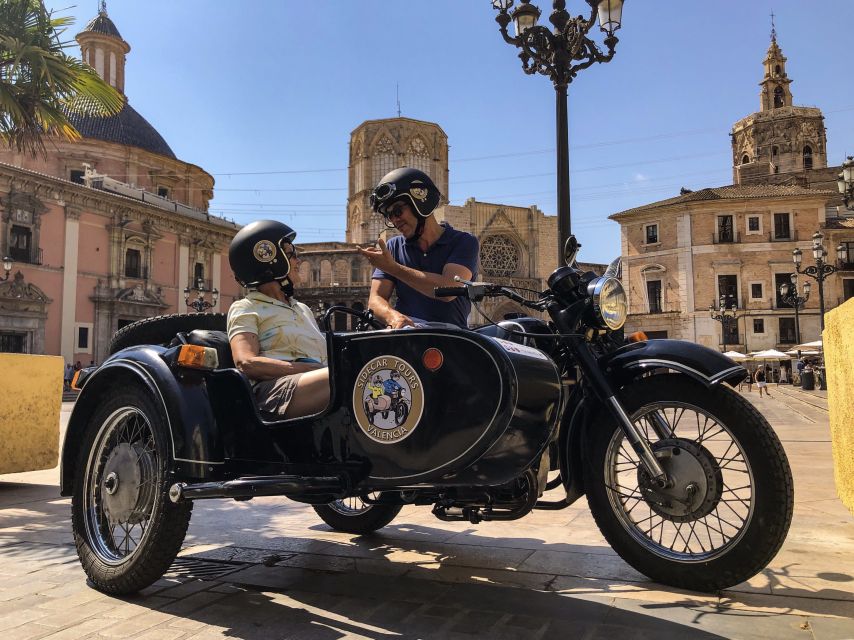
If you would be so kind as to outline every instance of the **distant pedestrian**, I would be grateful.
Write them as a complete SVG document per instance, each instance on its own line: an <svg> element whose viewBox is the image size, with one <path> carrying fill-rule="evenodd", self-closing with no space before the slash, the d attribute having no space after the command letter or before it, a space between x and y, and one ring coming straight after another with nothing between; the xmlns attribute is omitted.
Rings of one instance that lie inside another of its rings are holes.
<svg viewBox="0 0 854 640"><path fill-rule="evenodd" d="M786 367L781 367L780 372L779 383L782 384L788 384L788 368Z"/></svg>
<svg viewBox="0 0 854 640"><path fill-rule="evenodd" d="M759 392L760 399L761 398L764 390L768 397L772 397L767 387L766 378L766 369L760 366L756 371L754 375L754 379L757 385Z"/></svg>
<svg viewBox="0 0 854 640"><path fill-rule="evenodd" d="M64 370L64 390L70 390L70 387L73 375L74 370L71 364L67 363Z"/></svg>

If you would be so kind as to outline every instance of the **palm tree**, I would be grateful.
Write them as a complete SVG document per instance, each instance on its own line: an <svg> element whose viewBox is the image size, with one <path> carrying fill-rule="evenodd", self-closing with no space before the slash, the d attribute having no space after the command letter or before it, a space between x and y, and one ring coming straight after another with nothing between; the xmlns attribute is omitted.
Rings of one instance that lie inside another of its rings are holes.
<svg viewBox="0 0 854 640"><path fill-rule="evenodd" d="M72 43L61 41L62 34L73 21L71 17L54 17L41 0L0 0L0 139L19 152L45 153L45 137L53 134L72 141L81 137L68 119L69 113L82 111L89 115L109 116L118 113L124 104L124 98L89 66L64 52Z"/></svg>

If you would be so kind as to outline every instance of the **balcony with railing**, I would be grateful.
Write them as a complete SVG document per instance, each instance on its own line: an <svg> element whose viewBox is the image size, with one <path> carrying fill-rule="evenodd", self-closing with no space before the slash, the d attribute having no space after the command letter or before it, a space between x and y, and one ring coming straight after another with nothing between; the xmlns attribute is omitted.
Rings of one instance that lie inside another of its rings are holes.
<svg viewBox="0 0 854 640"><path fill-rule="evenodd" d="M31 247L20 248L10 246L7 250L8 257L11 258L13 262L41 265L43 264L43 251L41 248Z"/></svg>

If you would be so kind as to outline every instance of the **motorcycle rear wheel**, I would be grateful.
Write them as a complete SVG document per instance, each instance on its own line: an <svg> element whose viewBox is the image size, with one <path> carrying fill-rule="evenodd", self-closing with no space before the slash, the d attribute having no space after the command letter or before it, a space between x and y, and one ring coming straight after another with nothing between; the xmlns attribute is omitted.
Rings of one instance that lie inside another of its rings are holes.
<svg viewBox="0 0 854 640"><path fill-rule="evenodd" d="M336 531L361 535L371 533L389 524L398 515L403 505L377 504L370 504L365 502L360 498L355 496L331 502L325 505L313 505L314 510L324 522Z"/></svg>
<svg viewBox="0 0 854 640"><path fill-rule="evenodd" d="M599 529L615 551L630 565L653 580L681 588L707 592L723 589L747 580L768 565L783 544L791 522L794 497L792 475L783 447L770 425L752 405L733 390L722 385L710 389L680 374L669 374L640 379L619 393L625 411L648 438L668 476L676 481L673 487L662 489L655 487L641 468L638 457L612 420L605 420L588 432L589 455L585 470L585 486L590 508ZM657 437L652 421L663 417L669 433L666 438Z"/></svg>

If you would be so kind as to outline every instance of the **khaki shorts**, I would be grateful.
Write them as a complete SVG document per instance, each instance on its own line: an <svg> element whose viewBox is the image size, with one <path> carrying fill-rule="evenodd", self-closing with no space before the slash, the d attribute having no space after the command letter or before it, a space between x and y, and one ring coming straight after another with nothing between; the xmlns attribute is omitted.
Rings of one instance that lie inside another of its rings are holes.
<svg viewBox="0 0 854 640"><path fill-rule="evenodd" d="M253 386L253 392L259 411L278 414L283 417L292 398L302 373L280 377L272 380L260 381Z"/></svg>

